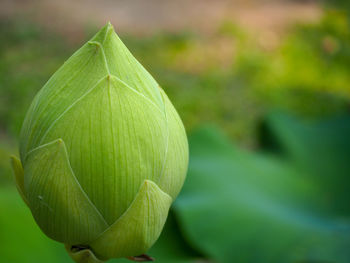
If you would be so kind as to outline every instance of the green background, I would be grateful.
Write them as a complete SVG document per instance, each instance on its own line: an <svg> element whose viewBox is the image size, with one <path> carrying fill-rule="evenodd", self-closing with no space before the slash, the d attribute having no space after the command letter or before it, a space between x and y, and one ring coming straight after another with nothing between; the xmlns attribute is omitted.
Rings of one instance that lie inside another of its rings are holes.
<svg viewBox="0 0 350 263"><path fill-rule="evenodd" d="M350 262L350 102L350 19L347 1L320 2L322 14L316 23L298 23L288 29L278 45L271 49L261 46L258 40L243 28L232 22L224 21L212 35L204 36L197 32L186 30L178 32L162 32L141 36L122 34L121 38L137 58L151 73L164 89L181 115L189 135L190 157L188 176L182 192L172 207L165 229L157 243L148 253L160 262L253 262ZM9 155L17 152L18 136L25 113L35 94L66 59L93 34L97 27L90 26L80 43L70 43L61 34L49 30L27 18L10 16L0 19L0 256L0 262L18 263L43 262L71 262L62 245L50 240L42 234L16 191L9 162ZM224 39L235 46L235 58L207 54L208 50L216 48L215 41ZM110 262L129 262L122 259Z"/></svg>

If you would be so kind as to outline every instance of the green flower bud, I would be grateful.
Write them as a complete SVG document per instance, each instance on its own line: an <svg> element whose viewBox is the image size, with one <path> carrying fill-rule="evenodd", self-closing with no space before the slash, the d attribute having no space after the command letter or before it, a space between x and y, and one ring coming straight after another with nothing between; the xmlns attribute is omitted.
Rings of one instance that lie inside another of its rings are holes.
<svg viewBox="0 0 350 263"><path fill-rule="evenodd" d="M77 262L98 262L113 258L137 256L146 252L158 238L165 223L170 205L179 193L185 179L188 162L188 143L183 125L176 111L166 95L153 78L132 55L117 36L112 26L108 23L94 37L67 60L64 64L49 80L36 96L25 118L20 137L20 159L12 158L18 190L31 211L36 221L44 233L52 239L64 243L71 257Z"/></svg>

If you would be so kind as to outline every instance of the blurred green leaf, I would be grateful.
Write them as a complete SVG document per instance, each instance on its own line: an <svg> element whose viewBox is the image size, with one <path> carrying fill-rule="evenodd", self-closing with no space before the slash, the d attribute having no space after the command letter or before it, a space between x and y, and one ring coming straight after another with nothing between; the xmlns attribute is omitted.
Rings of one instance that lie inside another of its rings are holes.
<svg viewBox="0 0 350 263"><path fill-rule="evenodd" d="M176 213L187 239L200 251L220 262L296 262L303 261L322 262L326 261L349 262L350 254L346 248L350 241L350 227L348 223L324 213L323 203L319 201L321 193L300 174L286 164L272 156L248 153L231 146L229 141L222 135L214 129L203 129L192 135L190 139L190 146L191 158L188 177L182 193L174 205Z"/></svg>
<svg viewBox="0 0 350 263"><path fill-rule="evenodd" d="M350 196L350 180L349 176L350 166L350 116L346 115L320 121L304 121L288 115L280 113L275 113L268 116L266 122L266 136L270 139L270 143L276 147L301 170L306 171L311 182L315 185L319 186L322 191L322 198L330 209L343 215L350 216L350 210L349 204Z"/></svg>
<svg viewBox="0 0 350 263"><path fill-rule="evenodd" d="M167 222L163 231L159 239L154 246L149 252L150 255L155 258L157 262L174 263L183 263L196 262L196 259L200 259L201 257L198 253L194 252L183 238L181 234L173 213L170 213Z"/></svg>

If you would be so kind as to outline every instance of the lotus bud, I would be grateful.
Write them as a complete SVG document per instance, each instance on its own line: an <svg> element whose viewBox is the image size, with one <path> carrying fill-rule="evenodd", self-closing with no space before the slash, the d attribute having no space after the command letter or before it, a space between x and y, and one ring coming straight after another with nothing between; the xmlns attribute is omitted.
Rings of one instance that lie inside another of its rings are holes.
<svg viewBox="0 0 350 263"><path fill-rule="evenodd" d="M77 262L99 262L114 258L126 257L137 260L149 260L149 256L143 255L154 243L159 236L165 223L170 205L178 194L184 182L188 163L188 146L186 134L182 122L168 97L153 78L131 54L116 34L112 26L108 24L68 59L49 80L35 97L25 118L20 137L20 160L12 156L17 187L21 196L30 209L35 220L43 232L52 239L64 243L71 257Z"/></svg>

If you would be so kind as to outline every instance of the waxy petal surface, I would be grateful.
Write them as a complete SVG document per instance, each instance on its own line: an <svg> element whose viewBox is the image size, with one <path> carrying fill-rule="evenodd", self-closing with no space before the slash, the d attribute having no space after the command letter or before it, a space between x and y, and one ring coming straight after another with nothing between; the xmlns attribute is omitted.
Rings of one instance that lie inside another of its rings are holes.
<svg viewBox="0 0 350 263"><path fill-rule="evenodd" d="M132 255L140 255L146 252L158 238L162 230L165 223L172 200L172 198L161 190L153 181L145 180L131 205L125 213L109 228L97 239L93 242L90 245L95 254L103 259L125 257Z"/></svg>
<svg viewBox="0 0 350 263"><path fill-rule="evenodd" d="M82 187L104 217L109 225L114 223L126 210L130 205L144 180L148 179L157 182L161 176L166 155L167 135L167 121L165 116L157 106L138 92L129 87L114 76L107 76L69 108L66 112L57 119L43 139L43 143L49 142L58 138L62 138L66 144L72 168Z"/></svg>
<svg viewBox="0 0 350 263"><path fill-rule="evenodd" d="M25 177L24 184L26 195L32 214L45 234L55 240L69 244L86 244L95 238L108 227L101 215L93 205L76 179L70 166L64 142L60 139L54 141L35 149L28 154L24 171Z"/></svg>
<svg viewBox="0 0 350 263"><path fill-rule="evenodd" d="M20 195L24 202L28 205L28 203L27 199L25 195L24 184L24 173L22 165L20 160L16 157L15 156L11 156L11 163L14 173L15 177L15 181L17 189L20 194Z"/></svg>

